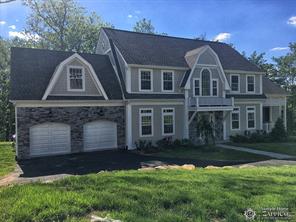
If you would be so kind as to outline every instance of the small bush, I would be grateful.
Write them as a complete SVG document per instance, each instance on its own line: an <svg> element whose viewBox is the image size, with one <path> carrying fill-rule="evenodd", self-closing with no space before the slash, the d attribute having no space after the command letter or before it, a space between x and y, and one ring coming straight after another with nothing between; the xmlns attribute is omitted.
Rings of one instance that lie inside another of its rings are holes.
<svg viewBox="0 0 296 222"><path fill-rule="evenodd" d="M157 141L156 143L157 147L161 149L162 148L166 149L171 148L173 148L173 144L172 137L166 137L162 139Z"/></svg>
<svg viewBox="0 0 296 222"><path fill-rule="evenodd" d="M181 146L185 147L189 147L193 145L191 141L188 139L182 139L181 142Z"/></svg>
<svg viewBox="0 0 296 222"><path fill-rule="evenodd" d="M155 148L152 146L152 142L151 141L143 140L137 140L139 141L135 142L136 149L139 151L146 152L153 152Z"/></svg>
<svg viewBox="0 0 296 222"><path fill-rule="evenodd" d="M173 143L173 146L177 148L180 147L181 147L182 143L181 144L181 140L177 139L175 139Z"/></svg>
<svg viewBox="0 0 296 222"><path fill-rule="evenodd" d="M255 131L257 132L246 131L245 130L244 135L239 135L239 134L234 136L230 136L230 140L235 143L253 143L268 142L270 139L268 135L263 131L259 130Z"/></svg>
<svg viewBox="0 0 296 222"><path fill-rule="evenodd" d="M287 139L287 134L284 124L283 120L280 118L278 118L273 129L272 130L270 134L270 137L272 141L286 141Z"/></svg>

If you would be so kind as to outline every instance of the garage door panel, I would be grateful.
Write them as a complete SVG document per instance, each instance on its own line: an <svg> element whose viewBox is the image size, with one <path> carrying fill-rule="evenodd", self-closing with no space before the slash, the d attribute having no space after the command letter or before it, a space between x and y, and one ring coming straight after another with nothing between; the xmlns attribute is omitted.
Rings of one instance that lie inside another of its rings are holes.
<svg viewBox="0 0 296 222"><path fill-rule="evenodd" d="M97 121L89 123L88 123L84 125L84 149L85 151L96 150L114 148L118 147L117 146L117 127L116 123L109 121Z"/></svg>
<svg viewBox="0 0 296 222"><path fill-rule="evenodd" d="M30 129L30 154L33 156L46 155L50 155L64 153L69 153L70 151L70 126L69 126L65 124L54 123L50 123L48 124L42 124L34 126Z"/></svg>

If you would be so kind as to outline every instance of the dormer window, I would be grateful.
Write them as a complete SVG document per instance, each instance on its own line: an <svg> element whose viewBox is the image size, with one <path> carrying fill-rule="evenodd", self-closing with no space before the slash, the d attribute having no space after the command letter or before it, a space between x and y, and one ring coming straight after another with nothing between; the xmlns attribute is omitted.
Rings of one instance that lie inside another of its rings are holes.
<svg viewBox="0 0 296 222"><path fill-rule="evenodd" d="M139 70L140 77L139 80L139 91L152 91L153 86L152 85L152 70L144 69L143 69Z"/></svg>
<svg viewBox="0 0 296 222"><path fill-rule="evenodd" d="M255 92L255 76L247 76L247 92Z"/></svg>
<svg viewBox="0 0 296 222"><path fill-rule="evenodd" d="M68 91L84 91L85 89L85 82L84 73L84 69L83 67L75 66L69 66L68 69Z"/></svg>
<svg viewBox="0 0 296 222"><path fill-rule="evenodd" d="M174 75L173 71L162 71L162 91L167 92L173 92L174 90Z"/></svg>

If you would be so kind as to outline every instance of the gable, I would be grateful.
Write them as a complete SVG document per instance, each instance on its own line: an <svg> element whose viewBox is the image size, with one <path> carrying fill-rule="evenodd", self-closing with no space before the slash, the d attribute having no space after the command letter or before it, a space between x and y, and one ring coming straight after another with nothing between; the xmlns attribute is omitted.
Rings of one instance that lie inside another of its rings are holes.
<svg viewBox="0 0 296 222"><path fill-rule="evenodd" d="M60 75L52 89L52 91L48 94L54 96L60 95L64 96L65 95L72 95L97 96L101 96L102 94L100 90L96 85L93 78L92 77L90 72L91 72L87 66L76 58L63 66L65 67L63 67ZM68 78L68 68L70 67L79 67L83 68L84 72L84 78L85 90L80 92L73 91L69 91L67 90Z"/></svg>
<svg viewBox="0 0 296 222"><path fill-rule="evenodd" d="M87 68L83 70L89 71L87 73L89 74L88 83L93 84L96 86L97 90L97 95L95 96L102 94L103 98L107 100L108 100L107 94L106 94L104 89L95 72L91 64L87 62L84 58L83 58L78 54L76 53L74 54L63 61L62 61L56 69L42 98L42 100L46 100L48 96L52 93L54 88L65 93L68 93L65 95L84 95L83 93L87 93L85 95L88 96L87 92L85 90L82 92L83 91L75 92L68 92L65 87L68 83L66 79L65 83L66 83L65 85L61 80L61 84L57 82L61 77L63 81L64 76L67 80L67 66L70 63L82 64L82 65ZM94 88L89 87L89 90ZM89 80L92 79L92 82Z"/></svg>
<svg viewBox="0 0 296 222"><path fill-rule="evenodd" d="M217 65L217 63L215 59L215 57L211 51L207 49L205 52L200 55L198 60L197 63L200 64L215 65Z"/></svg>

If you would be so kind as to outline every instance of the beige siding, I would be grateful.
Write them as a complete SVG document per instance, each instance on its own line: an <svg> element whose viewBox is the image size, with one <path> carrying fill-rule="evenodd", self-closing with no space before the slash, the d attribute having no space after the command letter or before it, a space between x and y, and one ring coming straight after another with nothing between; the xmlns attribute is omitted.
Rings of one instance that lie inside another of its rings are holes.
<svg viewBox="0 0 296 222"><path fill-rule="evenodd" d="M101 95L101 92L99 92L91 76L90 71L87 66L83 64L79 61L77 60L75 60L71 62L64 66L62 72L57 81L50 94L51 95ZM79 92L67 91L67 67L68 65L79 66L83 66L85 70L85 91L81 92Z"/></svg>
<svg viewBox="0 0 296 222"><path fill-rule="evenodd" d="M131 91L134 92L139 92L139 80L140 76L139 75L139 71L141 68L132 67L131 70ZM153 92L161 93L162 91L161 86L161 69L152 69L153 81ZM174 71L174 87L175 93L181 93L180 84L182 79L185 72L185 70L171 70L169 71ZM165 70L169 70L167 69L162 69Z"/></svg>
<svg viewBox="0 0 296 222"><path fill-rule="evenodd" d="M147 140L155 142L165 137L166 136L162 136L162 113L161 109L164 108L174 108L175 110L175 135L172 135L173 139L182 139L183 137L184 121L184 106L182 105L133 105L132 108L132 136L133 144L140 139L143 140ZM139 113L139 109L141 109L142 108L152 108L153 110L153 136L151 137L140 137Z"/></svg>

